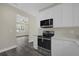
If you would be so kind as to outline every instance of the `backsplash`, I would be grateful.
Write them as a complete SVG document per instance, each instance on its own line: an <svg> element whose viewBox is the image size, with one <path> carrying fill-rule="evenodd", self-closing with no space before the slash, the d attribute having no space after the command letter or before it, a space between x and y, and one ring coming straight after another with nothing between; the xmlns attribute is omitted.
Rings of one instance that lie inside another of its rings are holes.
<svg viewBox="0 0 79 59"><path fill-rule="evenodd" d="M39 29L38 34L41 35L44 30L55 31L55 37L61 37L59 38L63 37L76 39L79 39L79 27L73 27L75 28L70 27L72 28L68 27L70 28L58 28L52 29L54 28L49 29L45 28L47 29Z"/></svg>
<svg viewBox="0 0 79 59"><path fill-rule="evenodd" d="M65 37L70 38L79 39L79 28L72 28L74 29L70 28L62 28L60 29L56 29L55 32L55 37Z"/></svg>

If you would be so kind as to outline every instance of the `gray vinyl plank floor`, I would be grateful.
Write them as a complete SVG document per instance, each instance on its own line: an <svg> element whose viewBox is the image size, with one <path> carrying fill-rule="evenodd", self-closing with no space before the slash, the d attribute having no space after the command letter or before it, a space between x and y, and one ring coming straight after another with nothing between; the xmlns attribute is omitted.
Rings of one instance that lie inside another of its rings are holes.
<svg viewBox="0 0 79 59"><path fill-rule="evenodd" d="M33 47L33 43L29 43L29 45L24 45L26 46L22 45L18 45L18 47L7 51L2 53L0 53L0 56L48 56L50 55L46 53L48 52L44 53L41 53L45 51L43 50L39 50L41 49L35 50ZM40 53L40 51L41 51L41 52ZM46 55L46 54L47 54L47 55Z"/></svg>
<svg viewBox="0 0 79 59"><path fill-rule="evenodd" d="M1 53L0 52L0 56L43 56L43 55L34 50L34 49L27 46L23 47L18 47L5 52Z"/></svg>

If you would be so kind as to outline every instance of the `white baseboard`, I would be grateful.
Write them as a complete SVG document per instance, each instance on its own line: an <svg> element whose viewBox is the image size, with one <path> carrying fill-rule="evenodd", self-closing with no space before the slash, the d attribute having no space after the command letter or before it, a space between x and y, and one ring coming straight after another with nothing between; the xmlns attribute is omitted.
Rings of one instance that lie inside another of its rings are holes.
<svg viewBox="0 0 79 59"><path fill-rule="evenodd" d="M0 53L4 52L17 47L17 45L13 45L15 46L12 46L8 48L0 49Z"/></svg>

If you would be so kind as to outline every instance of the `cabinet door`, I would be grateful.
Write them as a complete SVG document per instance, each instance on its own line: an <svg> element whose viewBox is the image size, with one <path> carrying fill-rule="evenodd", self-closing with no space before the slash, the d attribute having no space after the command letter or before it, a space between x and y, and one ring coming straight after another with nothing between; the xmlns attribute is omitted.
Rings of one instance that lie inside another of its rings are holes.
<svg viewBox="0 0 79 59"><path fill-rule="evenodd" d="M73 26L79 26L79 3L74 3L73 5L72 3L73 9L73 22L74 20Z"/></svg>
<svg viewBox="0 0 79 59"><path fill-rule="evenodd" d="M58 5L52 8L54 9L52 11L53 13L52 12L53 16L52 14L53 20L53 27L63 27L62 22L62 4Z"/></svg>
<svg viewBox="0 0 79 59"><path fill-rule="evenodd" d="M63 24L62 23L63 27L71 27L73 23L72 14L72 4L68 3L64 4L66 3L62 4L62 12L63 22L62 20Z"/></svg>
<svg viewBox="0 0 79 59"><path fill-rule="evenodd" d="M37 36L33 35L31 39L32 41L33 39L33 45L34 49L38 49L38 42L37 38L38 40Z"/></svg>
<svg viewBox="0 0 79 59"><path fill-rule="evenodd" d="M78 44L72 41L66 40L62 39L64 40L60 39L53 39L52 42L52 47L53 51L52 49L52 55L59 56L79 56L79 46L77 45Z"/></svg>
<svg viewBox="0 0 79 59"><path fill-rule="evenodd" d="M40 17L42 20L47 19L53 18L53 27L62 27L62 10L61 6L62 4L58 5L57 5L44 11L40 13Z"/></svg>

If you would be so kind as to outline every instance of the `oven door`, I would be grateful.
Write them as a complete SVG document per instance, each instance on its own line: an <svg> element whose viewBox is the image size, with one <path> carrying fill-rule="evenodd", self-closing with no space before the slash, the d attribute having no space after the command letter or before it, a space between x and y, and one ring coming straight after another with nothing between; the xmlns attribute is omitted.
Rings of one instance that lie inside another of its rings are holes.
<svg viewBox="0 0 79 59"><path fill-rule="evenodd" d="M48 40L44 39L43 42L43 48L50 50L51 50L51 40Z"/></svg>

